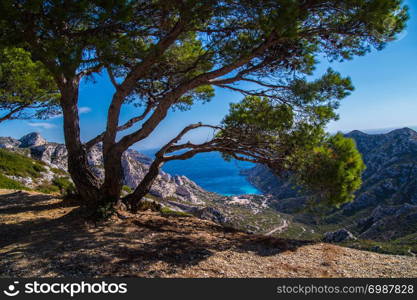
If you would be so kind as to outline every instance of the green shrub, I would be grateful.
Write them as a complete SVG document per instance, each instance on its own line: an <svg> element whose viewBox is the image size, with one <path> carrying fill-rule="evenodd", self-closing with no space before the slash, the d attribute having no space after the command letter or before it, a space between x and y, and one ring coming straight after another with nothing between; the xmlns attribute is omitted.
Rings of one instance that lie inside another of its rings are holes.
<svg viewBox="0 0 417 300"><path fill-rule="evenodd" d="M164 216L184 217L190 217L193 215L184 212L173 210L167 207L163 207L160 209L160 213Z"/></svg>
<svg viewBox="0 0 417 300"><path fill-rule="evenodd" d="M5 189L25 190L28 190L28 188L27 188L19 182L11 179L7 177L2 174L0 174L0 188Z"/></svg>
<svg viewBox="0 0 417 300"><path fill-rule="evenodd" d="M60 193L60 190L56 185L45 183L42 184L36 187L36 191L38 191L42 193L49 194L56 193Z"/></svg>
<svg viewBox="0 0 417 300"><path fill-rule="evenodd" d="M39 161L34 160L25 156L8 151L4 149L0 149L0 172L7 175L24 177L39 178L41 172L45 172L46 170L43 163Z"/></svg>
<svg viewBox="0 0 417 300"><path fill-rule="evenodd" d="M155 201L159 202L163 200L162 198L156 196L149 193L145 196L145 197Z"/></svg>
<svg viewBox="0 0 417 300"><path fill-rule="evenodd" d="M64 177L55 177L52 181L51 183L44 183L40 185L35 189L40 192L49 194L54 193L59 193L65 196L72 195L76 194L76 190L74 185L68 178Z"/></svg>
<svg viewBox="0 0 417 300"><path fill-rule="evenodd" d="M66 175L69 174L65 171L61 169L57 168L51 168L51 170L54 174L61 175Z"/></svg>
<svg viewBox="0 0 417 300"><path fill-rule="evenodd" d="M128 187L130 186L124 185L123 184L122 191L128 194L132 193L133 192L132 188Z"/></svg>
<svg viewBox="0 0 417 300"><path fill-rule="evenodd" d="M66 196L68 195L72 195L76 194L76 190L75 186L71 180L70 182L70 179L66 177L56 177L52 180L52 184L57 187L60 193Z"/></svg>
<svg viewBox="0 0 417 300"><path fill-rule="evenodd" d="M115 210L112 201L106 201L105 203L97 208L90 217L93 220L97 222L104 221L108 219L110 217L115 213Z"/></svg>

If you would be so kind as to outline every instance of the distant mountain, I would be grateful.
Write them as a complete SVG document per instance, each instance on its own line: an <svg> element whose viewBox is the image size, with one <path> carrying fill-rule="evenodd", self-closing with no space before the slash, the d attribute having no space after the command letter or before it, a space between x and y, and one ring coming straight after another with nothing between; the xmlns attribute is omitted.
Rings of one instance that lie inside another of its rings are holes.
<svg viewBox="0 0 417 300"><path fill-rule="evenodd" d="M417 132L409 128L403 128L384 134L367 134L360 131L353 131L345 135L354 139L367 167L363 175L363 186L357 193L354 201L331 213L324 217L324 224L349 228L353 232L360 238L385 241L407 237L414 240L417 245ZM274 199L269 204L279 211L296 215L305 204L306 197L300 194L297 189L286 181L278 178L263 166L257 166L247 173L248 179L259 189L272 195ZM308 214L302 213L299 219L308 220Z"/></svg>
<svg viewBox="0 0 417 300"><path fill-rule="evenodd" d="M354 131L346 135L355 140L359 151L361 152L367 168L363 175L363 185L357 196L355 201L344 208L345 212L354 211L360 209L377 205L383 202L391 205L407 203L417 204L417 132L408 128L404 128L392 131L386 134L369 135L358 131Z"/></svg>

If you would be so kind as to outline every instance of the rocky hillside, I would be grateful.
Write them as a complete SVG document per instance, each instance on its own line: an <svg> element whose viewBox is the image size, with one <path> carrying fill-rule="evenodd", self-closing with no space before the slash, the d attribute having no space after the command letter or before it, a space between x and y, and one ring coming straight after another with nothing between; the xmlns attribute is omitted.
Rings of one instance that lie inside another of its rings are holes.
<svg viewBox="0 0 417 300"><path fill-rule="evenodd" d="M417 244L417 133L408 127L383 134L370 135L356 130L346 135L355 140L358 148L362 155L367 168L363 175L363 187L358 191L354 201L344 206L339 210L328 213L323 222L325 228L349 228L358 238L383 241L391 241L399 239L408 240ZM287 182L280 179L273 175L269 170L262 166L258 166L248 172L248 179L261 190L272 195L273 201L269 204L279 211L292 214L298 214L306 199L297 190ZM306 214L301 211L299 218L307 221Z"/></svg>
<svg viewBox="0 0 417 300"><path fill-rule="evenodd" d="M17 153L22 154L44 163L50 168L66 171L67 167L67 152L65 145L46 141L40 134L35 132L26 135L18 140L8 137L0 137L0 147ZM162 171L161 172L151 190L151 194L157 197L166 198L171 197L198 204L204 200L219 197L213 193L207 192L185 176L172 176ZM146 173L152 160L148 157L134 150L129 149L123 154L122 161L124 172L124 184L128 187L135 188ZM100 143L92 148L88 156L89 162L94 172L102 179L104 178L102 153ZM16 180L29 187L33 187L39 180L35 182L29 177L25 176L14 176L12 179ZM49 181L52 179L51 174L44 173L41 181Z"/></svg>
<svg viewBox="0 0 417 300"><path fill-rule="evenodd" d="M357 131L350 132L347 136L354 139L360 152L361 152L367 168L363 175L363 185L354 202L343 208L347 212L378 205L382 202L386 204L399 205L406 203L417 205L417 132L408 128L403 128L386 134L370 135Z"/></svg>

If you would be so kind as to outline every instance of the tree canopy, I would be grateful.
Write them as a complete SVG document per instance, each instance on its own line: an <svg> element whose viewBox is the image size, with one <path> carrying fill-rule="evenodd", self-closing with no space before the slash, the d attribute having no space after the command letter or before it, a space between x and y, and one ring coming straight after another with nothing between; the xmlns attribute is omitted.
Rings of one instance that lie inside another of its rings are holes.
<svg viewBox="0 0 417 300"><path fill-rule="evenodd" d="M5 112L0 118L0 123L6 120L15 119L46 118L59 113L59 91L53 78L40 61L34 62L31 58L30 53L20 48L13 48L9 47L0 50L0 110Z"/></svg>
<svg viewBox="0 0 417 300"><path fill-rule="evenodd" d="M99 199L100 203L112 203L119 198L122 185L121 155L129 147L146 139L173 109L190 109L196 101L211 101L216 88L232 90L244 96L242 102L231 106L230 112L221 124L191 124L160 149L147 175L129 199L135 202L147 193L162 164L172 159L185 159L202 152L221 151L225 156L266 164L278 173L286 170L301 173L308 165L323 161L335 171L323 172L317 170L317 176L329 177L340 171L334 184L325 180L312 181L302 180L311 188L328 189L321 194L328 195L337 203L348 201L356 188L361 164L352 144L339 136L331 138L324 133L325 124L337 117L335 111L340 101L352 91L350 80L331 70L316 80L309 80L320 58L342 61L366 54L373 48L380 50L404 29L408 11L401 0L315 0L205 1L187 0L161 1L85 0L17 1L3 0L0 5L0 43L4 45L17 45L27 50L51 72L62 94L60 101L64 116L64 132L69 155L69 170L78 189L85 199ZM84 76L93 76L105 71L115 90L107 114L106 130L87 143L81 142L77 107L79 82ZM86 150L101 140L103 144L105 183L100 183L88 167ZM181 143L187 133L202 126L216 130L215 138L202 144ZM120 123L120 111L125 104L134 104L138 110L138 115L125 123ZM135 126L131 133L123 134L124 130Z"/></svg>

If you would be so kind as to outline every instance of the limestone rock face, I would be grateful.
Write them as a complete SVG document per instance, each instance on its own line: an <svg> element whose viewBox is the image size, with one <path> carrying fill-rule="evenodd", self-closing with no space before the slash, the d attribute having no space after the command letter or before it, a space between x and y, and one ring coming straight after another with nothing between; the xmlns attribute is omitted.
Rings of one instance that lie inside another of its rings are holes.
<svg viewBox="0 0 417 300"><path fill-rule="evenodd" d="M356 240L356 236L355 238L352 233L345 229L341 229L334 232L329 232L325 233L323 241L330 243L336 243L343 242L349 240Z"/></svg>
<svg viewBox="0 0 417 300"><path fill-rule="evenodd" d="M14 149L18 147L21 143L21 142L17 140L10 137L0 137L0 148L7 149Z"/></svg>
<svg viewBox="0 0 417 300"><path fill-rule="evenodd" d="M67 151L64 145L60 144L52 143L44 143L46 144L30 147L31 155L34 159L40 160L55 167L63 170L67 170Z"/></svg>
<svg viewBox="0 0 417 300"><path fill-rule="evenodd" d="M417 205L416 205L406 203L398 206L384 206L380 205L374 209L370 215L358 221L358 227L361 231L360 238L367 239L376 239L386 241L404 236L416 231L417 225Z"/></svg>
<svg viewBox="0 0 417 300"><path fill-rule="evenodd" d="M33 147L43 145L47 143L47 141L39 134L41 133L33 132L22 137L19 141L20 143L19 147L24 148Z"/></svg>
<svg viewBox="0 0 417 300"><path fill-rule="evenodd" d="M217 209L212 207L205 207L198 211L197 215L202 219L210 220L220 224L226 224L229 222L227 218Z"/></svg>

